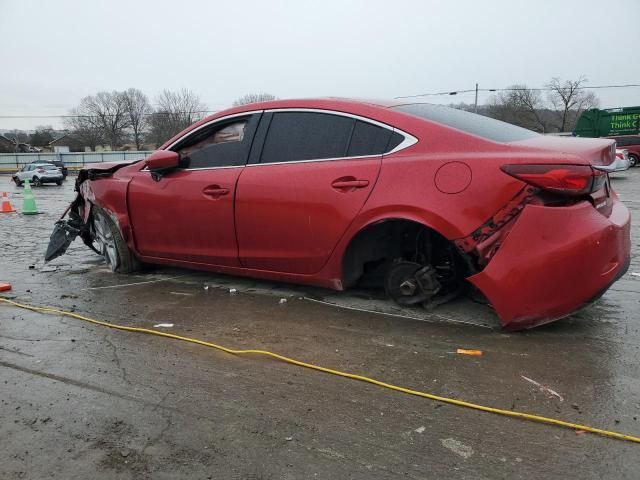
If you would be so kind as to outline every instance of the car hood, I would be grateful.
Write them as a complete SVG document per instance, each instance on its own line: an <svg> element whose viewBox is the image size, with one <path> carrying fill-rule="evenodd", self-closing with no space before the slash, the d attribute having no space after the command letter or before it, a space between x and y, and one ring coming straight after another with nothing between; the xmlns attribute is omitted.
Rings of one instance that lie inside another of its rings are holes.
<svg viewBox="0 0 640 480"><path fill-rule="evenodd" d="M104 162L88 164L83 166L81 170L104 171L114 171L120 168L142 161L144 159L139 159L135 160L126 160L114 162Z"/></svg>
<svg viewBox="0 0 640 480"><path fill-rule="evenodd" d="M128 160L116 162L107 162L88 164L84 166L79 170L76 182L76 188L87 179L92 179L102 177L107 177L113 175L113 173L122 168L138 163L143 162L143 159L138 159L136 160Z"/></svg>

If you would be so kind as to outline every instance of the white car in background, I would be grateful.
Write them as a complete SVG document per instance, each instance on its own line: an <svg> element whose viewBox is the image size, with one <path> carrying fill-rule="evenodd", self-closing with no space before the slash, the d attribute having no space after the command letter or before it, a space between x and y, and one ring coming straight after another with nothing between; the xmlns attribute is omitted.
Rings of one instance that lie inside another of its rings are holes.
<svg viewBox="0 0 640 480"><path fill-rule="evenodd" d="M630 168L631 164L631 160L628 154L628 150L616 148L616 158L613 164L617 167L614 171L618 172L620 171L624 171Z"/></svg>
<svg viewBox="0 0 640 480"><path fill-rule="evenodd" d="M62 185L64 177L60 169L56 166L52 164L46 164L30 164L26 165L19 171L14 174L12 178L17 186L21 186L25 180L29 180L34 186L41 186L45 183L54 183L58 185Z"/></svg>

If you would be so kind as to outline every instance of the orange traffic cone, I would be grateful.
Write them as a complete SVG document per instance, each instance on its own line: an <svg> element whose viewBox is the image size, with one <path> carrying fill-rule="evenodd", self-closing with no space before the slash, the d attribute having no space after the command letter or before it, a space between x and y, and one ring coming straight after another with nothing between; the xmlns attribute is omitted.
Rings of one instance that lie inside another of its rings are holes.
<svg viewBox="0 0 640 480"><path fill-rule="evenodd" d="M2 205L0 209L0 213L8 213L15 212L15 210L13 209L9 200L7 192L3 192L2 197Z"/></svg>

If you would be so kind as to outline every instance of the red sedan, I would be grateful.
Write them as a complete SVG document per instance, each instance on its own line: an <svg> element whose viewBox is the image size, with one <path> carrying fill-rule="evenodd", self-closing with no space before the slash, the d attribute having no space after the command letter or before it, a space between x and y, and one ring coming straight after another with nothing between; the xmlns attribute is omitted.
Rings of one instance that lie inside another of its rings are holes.
<svg viewBox="0 0 640 480"><path fill-rule="evenodd" d="M442 303L474 287L485 295L506 328L526 328L563 318L599 296L628 269L630 258L630 215L610 186L607 172L616 155L612 140L552 138L482 116L431 104L325 99L276 101L242 106L212 115L175 136L147 159L130 164L97 164L81 170L77 182L78 196L71 206L70 221L57 224L46 258L62 254L76 234L105 257L114 271L130 272L141 263L162 264L313 285L340 290L357 285L384 288L391 298L403 305Z"/></svg>

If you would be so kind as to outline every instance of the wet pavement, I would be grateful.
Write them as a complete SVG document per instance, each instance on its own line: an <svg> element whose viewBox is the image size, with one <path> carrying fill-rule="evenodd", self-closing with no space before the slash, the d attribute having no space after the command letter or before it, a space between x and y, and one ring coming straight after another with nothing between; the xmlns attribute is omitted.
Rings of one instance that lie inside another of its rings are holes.
<svg viewBox="0 0 640 480"><path fill-rule="evenodd" d="M640 445L459 408L300 368L259 357L236 357L197 345L99 327L66 317L38 314L0 304L0 478L216 479L385 478L630 478L640 478ZM73 196L72 183L33 189L42 215L28 216L11 214L0 217L0 280L13 283L12 298L27 303L53 306L109 321L147 327L170 322L164 330L239 348L262 348L321 365L365 375L402 386L497 407L545 415L640 436L640 275L640 228L634 224L630 272L593 305L562 321L524 333L503 333L489 308L465 298L430 312L399 308L366 292L335 292L171 268L157 268L133 275L112 274L98 256L76 241L67 254L45 265L41 259L53 224ZM639 168L613 177L613 186L635 216L640 212L640 172ZM16 208L20 208L22 190L6 182L6 187ZM455 354L456 348L482 349L480 358Z"/></svg>

